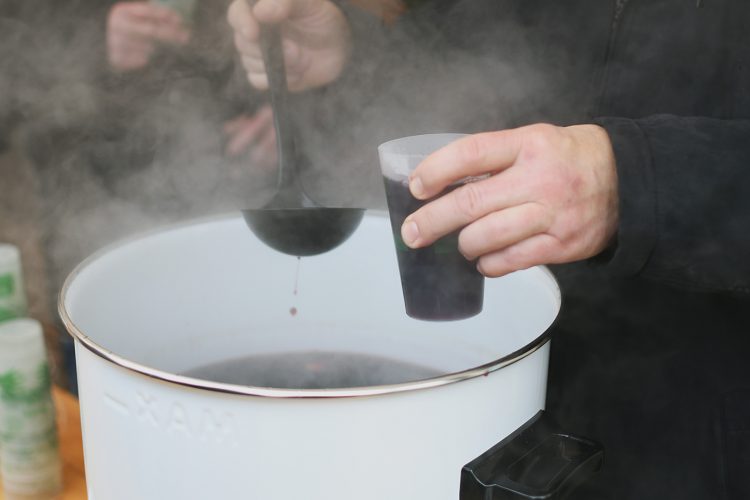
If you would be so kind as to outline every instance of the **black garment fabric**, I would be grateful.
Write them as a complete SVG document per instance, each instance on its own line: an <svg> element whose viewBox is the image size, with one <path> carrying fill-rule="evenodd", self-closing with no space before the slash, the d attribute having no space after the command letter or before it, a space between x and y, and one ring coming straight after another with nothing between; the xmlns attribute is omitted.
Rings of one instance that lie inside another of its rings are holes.
<svg viewBox="0 0 750 500"><path fill-rule="evenodd" d="M749 476L737 472L748 465L747 427L750 378L750 306L747 296L750 213L750 150L744 62L750 50L750 37L736 25L750 18L750 5L735 1L690 2L630 0L609 17L589 18L587 22L608 27L607 45L597 51L605 56L597 69L591 96L596 98L588 117L608 130L616 153L620 201L620 222L614 254L608 262L555 267L563 291L564 303L553 341L549 388L549 409L573 430L600 439L607 451L605 468L575 498L608 499L747 499ZM562 24L576 25L569 17Z"/></svg>
<svg viewBox="0 0 750 500"><path fill-rule="evenodd" d="M584 498L634 498L744 499L749 491L747 426L750 421L750 362L750 306L748 298L750 238L746 235L750 222L750 135L746 60L750 52L750 36L740 27L750 16L750 6L742 2L642 2L628 1L610 35L610 45L599 79L597 120L609 133L616 153L620 200L620 222L617 245L611 260L600 269L575 266L557 269L566 302L553 345L550 378L550 408L564 416L566 422L600 438L608 451L607 465L601 475L592 482Z"/></svg>
<svg viewBox="0 0 750 500"><path fill-rule="evenodd" d="M750 361L750 126L750 29L750 3L742 0L570 0L562 3L545 0L438 0L421 3L394 27L359 28L355 35L355 60L366 60L344 77L360 92L357 120L350 132L369 120L381 123L358 138L373 150L378 142L404 135L433 132L494 130L538 122L562 125L597 122L608 131L615 152L619 182L619 229L614 247L592 261L552 267L562 289L563 307L553 333L547 407L569 431L599 440L606 448L605 468L571 498L598 500L742 500L750 497ZM389 54L380 65L372 62L382 50ZM378 171L375 158L369 168Z"/></svg>

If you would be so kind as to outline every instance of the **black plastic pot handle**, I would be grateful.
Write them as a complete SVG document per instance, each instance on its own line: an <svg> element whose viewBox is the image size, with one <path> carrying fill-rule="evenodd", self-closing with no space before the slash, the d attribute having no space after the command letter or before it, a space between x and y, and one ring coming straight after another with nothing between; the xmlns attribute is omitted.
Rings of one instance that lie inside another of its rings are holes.
<svg viewBox="0 0 750 500"><path fill-rule="evenodd" d="M547 413L540 411L515 432L480 456L463 467L461 475L460 500L518 500L522 499L551 500L565 499L572 491L600 469L603 462L604 452L603 447L594 441L564 433Z"/></svg>

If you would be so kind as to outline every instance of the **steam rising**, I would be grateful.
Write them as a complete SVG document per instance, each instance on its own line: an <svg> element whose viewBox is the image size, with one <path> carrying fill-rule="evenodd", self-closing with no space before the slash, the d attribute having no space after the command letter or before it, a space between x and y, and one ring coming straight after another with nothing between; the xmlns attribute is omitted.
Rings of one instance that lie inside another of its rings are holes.
<svg viewBox="0 0 750 500"><path fill-rule="evenodd" d="M312 159L313 167L304 180L314 197L344 205L365 202L371 206L385 207L376 146L386 141L409 135L448 132L470 133L505 128L545 120L563 123L580 117L581 106L574 102L561 106L562 96L551 89L565 87L565 71L577 65L573 58L539 38L511 12L494 13L496 2L463 1L454 2L425 2L392 26L387 26L350 8L349 16L355 35L354 69L328 89L318 91L315 99L302 100L298 106L305 151ZM346 177L349 183L343 181L341 171L357 173Z"/></svg>
<svg viewBox="0 0 750 500"><path fill-rule="evenodd" d="M106 66L103 26L108 10L78 2L54 2L41 12L39 3L3 22L2 39L1 83L5 89L0 106L23 118L22 143L36 167L40 183L47 248L56 287L75 264L102 245L144 229L194 217L261 206L274 194L275 170L258 167L245 157L232 161L223 155L222 121L237 113L255 108L266 98L249 87L237 67L229 78L235 56L222 5L209 30L214 35L195 39L192 53L215 79L173 68L172 61L181 59L166 47L147 70L133 75L118 75ZM559 80L559 71L570 59L523 37L518 18L485 12L488 2L459 1L449 6L445 2L425 3L390 26L354 6L346 6L355 34L354 57L345 75L330 87L295 96L292 108L300 138L304 185L311 196L322 205L385 208L377 151L378 144L401 136L439 132L472 132L497 129L534 121L546 110L546 99L556 99L547 82ZM128 81L139 78L150 95L145 106L138 92L129 91ZM227 95L245 96L234 102ZM494 18L490 27L481 19Z"/></svg>

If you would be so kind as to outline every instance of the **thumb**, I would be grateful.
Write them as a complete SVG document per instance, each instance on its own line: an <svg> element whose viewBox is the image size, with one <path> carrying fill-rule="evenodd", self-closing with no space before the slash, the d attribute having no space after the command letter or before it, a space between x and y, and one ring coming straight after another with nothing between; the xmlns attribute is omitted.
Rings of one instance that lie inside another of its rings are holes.
<svg viewBox="0 0 750 500"><path fill-rule="evenodd" d="M269 24L276 24L284 21L290 17L293 9L293 0L258 0L253 9L253 14L259 22Z"/></svg>

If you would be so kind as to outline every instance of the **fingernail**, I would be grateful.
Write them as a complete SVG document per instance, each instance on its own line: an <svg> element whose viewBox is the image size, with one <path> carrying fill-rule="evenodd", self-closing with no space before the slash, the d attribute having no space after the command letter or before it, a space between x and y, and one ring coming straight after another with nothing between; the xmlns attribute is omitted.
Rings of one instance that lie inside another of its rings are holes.
<svg viewBox="0 0 750 500"><path fill-rule="evenodd" d="M413 196L417 198L421 198L424 193L424 188L420 177L414 177L410 179L409 188Z"/></svg>
<svg viewBox="0 0 750 500"><path fill-rule="evenodd" d="M413 247L418 240L420 235L418 226L417 226L416 222L407 220L402 226L401 231L401 235L403 240L408 246Z"/></svg>
<svg viewBox="0 0 750 500"><path fill-rule="evenodd" d="M480 259L476 264L476 268L479 273L483 275L485 275L481 261Z"/></svg>

